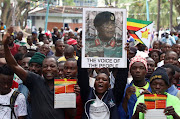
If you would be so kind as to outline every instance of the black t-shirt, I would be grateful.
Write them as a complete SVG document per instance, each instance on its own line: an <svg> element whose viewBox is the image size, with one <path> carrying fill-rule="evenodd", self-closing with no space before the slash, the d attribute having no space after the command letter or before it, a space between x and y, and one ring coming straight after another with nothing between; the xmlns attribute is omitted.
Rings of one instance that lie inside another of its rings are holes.
<svg viewBox="0 0 180 119"><path fill-rule="evenodd" d="M64 119L64 110L62 109L54 109L54 90L50 90L50 89L46 82L44 78L34 73L30 72L28 72L28 75L26 81L26 86L27 86L29 90L31 95L32 113L32 118L35 119Z"/></svg>

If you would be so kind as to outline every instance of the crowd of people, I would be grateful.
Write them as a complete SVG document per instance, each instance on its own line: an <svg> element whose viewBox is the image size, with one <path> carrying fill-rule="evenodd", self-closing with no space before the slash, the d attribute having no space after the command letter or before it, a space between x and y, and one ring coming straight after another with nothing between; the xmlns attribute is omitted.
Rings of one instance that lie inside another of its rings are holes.
<svg viewBox="0 0 180 119"><path fill-rule="evenodd" d="M24 39L22 32L14 33L13 29L11 26L4 35L0 49L0 119L83 119L144 119L144 114L147 110L144 100L144 94L163 94L167 95L167 101L164 113L168 119L180 119L180 67L180 37L175 33L170 33L166 31L162 33L156 33L152 34L151 48L147 49L145 45L138 43L130 36L127 37L127 42L125 50L127 50L127 68L81 68L81 64L83 61L81 59L82 37L82 29L76 28L74 31L68 28L62 29L59 29L55 26L52 33L42 33L42 28L39 28L39 31L33 31L31 35ZM54 77L69 78L77 79L77 83L74 87L74 91L76 94L76 108L64 108L54 109Z"/></svg>

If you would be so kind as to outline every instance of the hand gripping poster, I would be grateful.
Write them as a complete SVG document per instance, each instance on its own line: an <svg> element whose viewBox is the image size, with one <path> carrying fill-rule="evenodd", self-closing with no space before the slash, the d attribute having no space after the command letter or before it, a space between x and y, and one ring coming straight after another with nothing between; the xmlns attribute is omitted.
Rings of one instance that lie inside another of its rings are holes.
<svg viewBox="0 0 180 119"><path fill-rule="evenodd" d="M126 34L127 36L126 25L127 17L125 9L109 8L84 8L83 11L83 31L82 42L83 46L82 51L82 68L126 68L127 66L127 54L125 50L124 51L126 40Z"/></svg>

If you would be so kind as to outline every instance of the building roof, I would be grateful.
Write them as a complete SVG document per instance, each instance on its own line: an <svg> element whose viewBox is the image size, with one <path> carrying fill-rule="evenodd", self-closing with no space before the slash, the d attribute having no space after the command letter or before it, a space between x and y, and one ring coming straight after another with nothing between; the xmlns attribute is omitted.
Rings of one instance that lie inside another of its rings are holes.
<svg viewBox="0 0 180 119"><path fill-rule="evenodd" d="M58 13L64 14L62 13L69 14L82 14L83 10L83 8L82 7L78 7L66 6L50 6L49 9L49 14L58 14L56 13L60 14ZM32 16L36 15L37 14L45 14L46 12L46 8L44 8L39 10L32 12L34 11L29 12L29 15Z"/></svg>

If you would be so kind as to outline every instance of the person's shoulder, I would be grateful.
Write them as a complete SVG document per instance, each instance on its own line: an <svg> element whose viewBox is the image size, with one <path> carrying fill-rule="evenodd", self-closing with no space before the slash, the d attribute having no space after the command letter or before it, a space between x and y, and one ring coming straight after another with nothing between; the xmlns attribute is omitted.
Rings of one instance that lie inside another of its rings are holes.
<svg viewBox="0 0 180 119"><path fill-rule="evenodd" d="M62 61L66 61L66 60L65 56L63 56L59 58L58 61L58 62Z"/></svg>
<svg viewBox="0 0 180 119"><path fill-rule="evenodd" d="M144 95L140 95L137 100L137 102L142 103L144 103Z"/></svg>
<svg viewBox="0 0 180 119"><path fill-rule="evenodd" d="M168 99L173 100L171 101L175 100L174 101L176 100L179 101L180 104L180 100L175 96L168 93L166 93Z"/></svg>
<svg viewBox="0 0 180 119"><path fill-rule="evenodd" d="M43 79L43 77L39 75L34 73L35 72L28 71L28 75L27 78L36 80L39 79L37 80Z"/></svg>

